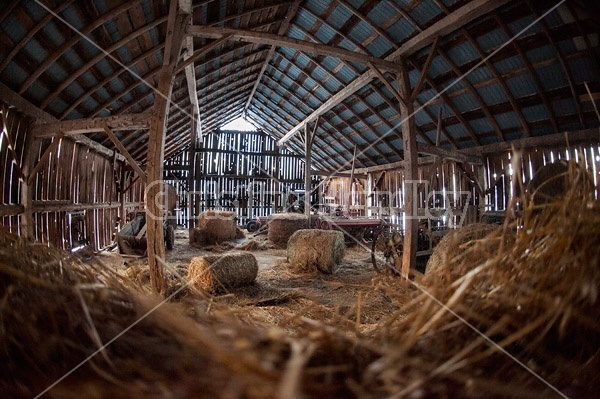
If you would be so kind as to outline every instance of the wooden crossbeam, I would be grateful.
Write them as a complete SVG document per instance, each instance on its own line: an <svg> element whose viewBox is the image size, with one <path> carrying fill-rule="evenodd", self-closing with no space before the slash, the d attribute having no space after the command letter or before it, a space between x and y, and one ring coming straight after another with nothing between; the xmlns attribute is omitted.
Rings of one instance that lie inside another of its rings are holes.
<svg viewBox="0 0 600 399"><path fill-rule="evenodd" d="M381 68L388 70L397 70L397 66L395 63L365 54L352 51L339 47L332 46L320 43L316 43L278 35L272 33L238 29L193 25L188 28L188 34L195 36L218 39L231 34L231 40L235 40L268 45L290 48L319 55L335 57L344 60L364 64L370 62Z"/></svg>
<svg viewBox="0 0 600 399"><path fill-rule="evenodd" d="M511 150L513 148L518 149L522 149L540 147L554 147L567 144L572 145L578 143L600 143L600 131L597 129L588 129L547 135L529 137L507 142L500 142L482 146L472 147L460 150L460 152L467 154L483 154L498 153Z"/></svg>
<svg viewBox="0 0 600 399"><path fill-rule="evenodd" d="M23 205L15 204L0 204L0 217L11 216L15 216L20 214L24 212L24 208Z"/></svg>
<svg viewBox="0 0 600 399"><path fill-rule="evenodd" d="M483 165L483 160L481 156L474 154L467 154L463 152L454 150L449 150L439 147L433 146L423 143L417 142L417 152L421 154L432 155L440 157L446 159L456 161L462 163L466 163L479 165Z"/></svg>
<svg viewBox="0 0 600 399"><path fill-rule="evenodd" d="M46 138L54 136L57 132L61 131L64 135L69 136L79 134L104 131L104 127L107 126L113 130L132 130L149 129L150 113L146 112L144 113L130 114L105 117L80 119L60 121L36 125L32 128L32 134L37 138Z"/></svg>

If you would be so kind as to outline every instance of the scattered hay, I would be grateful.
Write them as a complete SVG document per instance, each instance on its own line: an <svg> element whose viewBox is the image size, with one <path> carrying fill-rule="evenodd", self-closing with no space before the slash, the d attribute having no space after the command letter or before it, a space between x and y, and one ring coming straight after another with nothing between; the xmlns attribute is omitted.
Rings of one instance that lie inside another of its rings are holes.
<svg viewBox="0 0 600 399"><path fill-rule="evenodd" d="M284 213L282 214L277 214L270 218L269 219L268 236L269 240L278 246L278 247L285 248L289 239L295 231L302 229L306 229L308 225L308 219L306 215L295 213Z"/></svg>
<svg viewBox="0 0 600 399"><path fill-rule="evenodd" d="M267 246L253 239L251 239L245 244L239 247L237 247L237 249L245 251L251 251L266 250Z"/></svg>
<svg viewBox="0 0 600 399"><path fill-rule="evenodd" d="M313 272L318 271L329 274L333 274L343 257L345 248L344 235L341 231L308 229L309 230L298 230L289 238L287 249L287 257L291 270L295 272L302 273Z"/></svg>
<svg viewBox="0 0 600 399"><path fill-rule="evenodd" d="M238 226L236 226L236 231L235 238L238 239L242 239L246 237L245 234L244 230Z"/></svg>
<svg viewBox="0 0 600 399"><path fill-rule="evenodd" d="M122 278L93 259L85 264L65 253L0 233L0 390L5 398L33 398L78 365L82 365L47 393L49 397L73 398L78 397L116 398L139 397L214 398L235 397L253 399L269 397L452 398L595 398L600 390L600 312L598 304L600 288L600 204L589 191L568 192L563 201L538 206L526 202L519 225L508 222L450 259L453 267L441 267L450 277L442 280L436 274L424 275L420 292L389 276L376 276L371 284L349 280L364 264L355 259L352 270L341 269L336 276L320 275L309 284L332 286L332 296L341 294L347 305L334 312L316 303L307 291L308 280L277 267L261 271L261 276L283 275L269 292L255 291L239 308L224 307L219 296L208 300L187 297L180 303L157 306L160 301L123 285ZM367 308L368 297L377 296L377 309ZM250 316L249 305L255 310L262 318ZM492 342L472 330L476 328ZM366 319L380 309L375 318ZM349 279L339 282L341 274ZM110 342L102 352L97 349Z"/></svg>
<svg viewBox="0 0 600 399"><path fill-rule="evenodd" d="M475 245L477 240L481 240L491 232L498 229L499 225L491 224L477 223L462 227L462 228L452 231L445 235L435 247L426 265L425 270L425 274L442 272L442 267L452 267L451 259L456 256L462 253L471 245Z"/></svg>
<svg viewBox="0 0 600 399"><path fill-rule="evenodd" d="M252 284L256 278L258 271L258 266L255 256L249 253L229 253L221 256L210 256L196 257L191 260L188 272L188 280L191 285L204 291L214 293L219 292L225 292L231 288L241 287Z"/></svg>

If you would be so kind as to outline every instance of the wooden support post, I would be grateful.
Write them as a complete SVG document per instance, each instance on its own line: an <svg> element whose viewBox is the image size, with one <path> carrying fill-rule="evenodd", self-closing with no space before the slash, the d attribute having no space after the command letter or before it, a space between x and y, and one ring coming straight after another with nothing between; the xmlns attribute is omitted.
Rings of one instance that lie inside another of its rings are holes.
<svg viewBox="0 0 600 399"><path fill-rule="evenodd" d="M405 215L405 225L404 248L402 260L402 276L408 280L409 268L416 266L416 260L418 229L418 222L417 205L416 203L418 171L416 133L416 128L414 116L414 107L413 103L410 99L411 95L411 90L408 70L405 61L402 57L400 60L400 71L398 82L399 94L405 100L400 102L400 106L402 125L402 134L404 151L405 181L405 201L404 205Z"/></svg>
<svg viewBox="0 0 600 399"><path fill-rule="evenodd" d="M190 20L189 15L185 16L177 13L177 0L171 0L170 10L167 28L166 47L163 65L158 77L158 85L151 116L148 149L146 191L146 197L147 213L146 217L147 229L147 246L151 285L153 292L163 296L167 290L167 285L164 275L162 262L165 256L163 221L163 212L160 205L163 189L162 180L167 117L169 110L174 72L181 50L185 30Z"/></svg>
<svg viewBox="0 0 600 399"><path fill-rule="evenodd" d="M279 202L279 164L280 160L279 151L279 146L275 146L274 150L275 152L273 163L274 169L273 168L271 183L272 181L272 194L273 198L272 205L272 213L276 213L278 208Z"/></svg>
<svg viewBox="0 0 600 399"><path fill-rule="evenodd" d="M305 126L305 141L304 139L305 147L305 189L304 208L304 212L309 218L309 224L310 222L310 206L311 184L311 164L312 142L311 136L309 130L308 123ZM316 131L316 125L315 128Z"/></svg>
<svg viewBox="0 0 600 399"><path fill-rule="evenodd" d="M120 203L119 212L119 229L122 229L125 223L126 219L125 209L126 193L127 187L125 187L125 168L121 166L120 173L120 179L121 185L120 183L119 198Z"/></svg>
<svg viewBox="0 0 600 399"><path fill-rule="evenodd" d="M197 215L194 213L195 209L194 204L196 200L195 195L196 197L195 190L193 187L196 173L196 164L195 160L196 156L196 147L198 138L197 131L197 127L199 123L197 109L193 109L192 116L190 134L190 145L188 155L188 176L187 180L188 188L187 198L188 204L188 227L191 229L195 227L195 223L194 222Z"/></svg>
<svg viewBox="0 0 600 399"><path fill-rule="evenodd" d="M440 108L438 114L437 126L436 137L436 144L435 142L436 147L439 147L441 142L442 124L442 108Z"/></svg>
<svg viewBox="0 0 600 399"><path fill-rule="evenodd" d="M353 155L351 172L350 176L350 180L348 194L348 200L346 206L346 214L349 215L350 213L350 204L352 196L352 186L354 178L355 168L355 164L357 148L357 144L354 147Z"/></svg>

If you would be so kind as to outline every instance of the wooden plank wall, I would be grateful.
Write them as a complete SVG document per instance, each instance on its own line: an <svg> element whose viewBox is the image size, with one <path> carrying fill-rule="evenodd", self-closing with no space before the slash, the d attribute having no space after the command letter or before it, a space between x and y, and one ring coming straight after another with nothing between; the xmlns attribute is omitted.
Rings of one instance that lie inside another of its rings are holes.
<svg viewBox="0 0 600 399"><path fill-rule="evenodd" d="M295 190L304 190L304 163L302 155L291 154L288 150L278 148L275 141L264 132L260 131L219 131L203 136L201 145L198 149L196 176L192 189L196 194L198 201L198 213L212 209L228 210L236 213L239 225L244 225L248 220L268 215L275 211L281 211L289 194ZM190 164L183 151L172 159L167 160L167 165ZM320 180L314 178L313 183L315 188ZM167 180L172 184L177 182L171 180ZM180 176L187 178L187 173ZM182 223L187 218L181 218Z"/></svg>
<svg viewBox="0 0 600 399"><path fill-rule="evenodd" d="M25 157L25 143L30 120L10 106L0 101L0 116L2 119L0 123L2 130L0 133L0 187L1 201L0 206L6 207L5 216L0 216L0 226L4 226L7 230L14 234L20 234L18 210L20 204L21 188L21 178L19 171ZM9 142L13 144L14 154L9 147ZM8 206L12 206L15 211L9 211ZM16 163L13 154L18 158Z"/></svg>
<svg viewBox="0 0 600 399"><path fill-rule="evenodd" d="M117 217L126 217L120 213L119 189L129 186L128 181L116 183L121 179L123 163L107 158L68 138L63 138L48 158L34 178L31 192L32 202L34 237L37 241L67 250L72 246L69 224L69 214L76 212L83 213L82 235L89 241L94 250L102 249L112 243L117 223ZM6 209L6 205L21 205L21 190L25 180L16 172L18 168L8 147L5 131L0 141L0 163L2 170L0 177L0 186L2 190L2 207ZM19 113L4 104L0 104L0 109L7 120L7 132L10 137L21 166L25 157L27 133L29 125L28 120ZM144 196L143 182L139 179L125 192L126 211L141 206ZM0 224L13 233L21 234L18 214L0 217ZM43 140L34 158L33 165L37 164L45 150L56 138Z"/></svg>
<svg viewBox="0 0 600 399"><path fill-rule="evenodd" d="M530 181L538 169L543 166L561 159L574 161L586 167L597 188L600 180L600 142L583 146L555 148L538 148L519 152L520 156L516 162L512 151L507 151L500 154L491 155L486 158L484 169L484 186L488 192L485 197L484 206L486 210L495 211L502 211L506 209L512 199L518 192L518 180L519 174L524 186ZM599 193L596 187L596 200ZM519 168L521 173L516 173Z"/></svg>
<svg viewBox="0 0 600 399"><path fill-rule="evenodd" d="M472 223L476 217L474 209L478 206L480 195L471 176L476 176L477 168L471 165L465 166L459 166L455 161L443 161L439 159L432 164L419 166L416 187L418 215L425 221L427 215L438 216L431 222L435 224L429 228L441 229L457 226L463 223ZM370 173L366 189L366 215L372 217L381 217L398 230L403 230L404 224L404 195L407 182L402 168ZM446 213L447 217L439 216Z"/></svg>

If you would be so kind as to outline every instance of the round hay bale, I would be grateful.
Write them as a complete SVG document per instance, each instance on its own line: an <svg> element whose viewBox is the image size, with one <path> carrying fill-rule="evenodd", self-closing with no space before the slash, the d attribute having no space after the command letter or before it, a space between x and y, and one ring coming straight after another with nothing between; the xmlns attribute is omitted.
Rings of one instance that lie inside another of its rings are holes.
<svg viewBox="0 0 600 399"><path fill-rule="evenodd" d="M301 229L306 229L308 226L308 218L306 215L294 213L283 213L272 216L269 220L268 236L269 240L281 248L285 248L290 237L297 231Z"/></svg>
<svg viewBox="0 0 600 399"><path fill-rule="evenodd" d="M201 243L195 237L201 237L205 244L214 244L229 240L235 239L236 237L237 227L234 212L226 211L216 211L212 210L203 212L199 215L198 226L199 234L194 233L194 242Z"/></svg>
<svg viewBox="0 0 600 399"><path fill-rule="evenodd" d="M192 258L188 271L188 280L191 286L213 293L221 292L231 288L246 286L252 284L256 278L258 270L258 266L255 256L249 253L229 253L224 255L220 255L205 256Z"/></svg>
<svg viewBox="0 0 600 399"><path fill-rule="evenodd" d="M499 227L497 225L491 224L475 223L450 232L443 237L435 247L425 267L425 274L433 273L442 270L450 264L449 260L464 250L463 245L471 241L481 239Z"/></svg>
<svg viewBox="0 0 600 399"><path fill-rule="evenodd" d="M297 231L289 238L287 249L287 257L291 270L295 272L311 272L318 271L329 274L333 274L337 266L343 258L345 249L344 235L341 231L329 230L302 229Z"/></svg>

